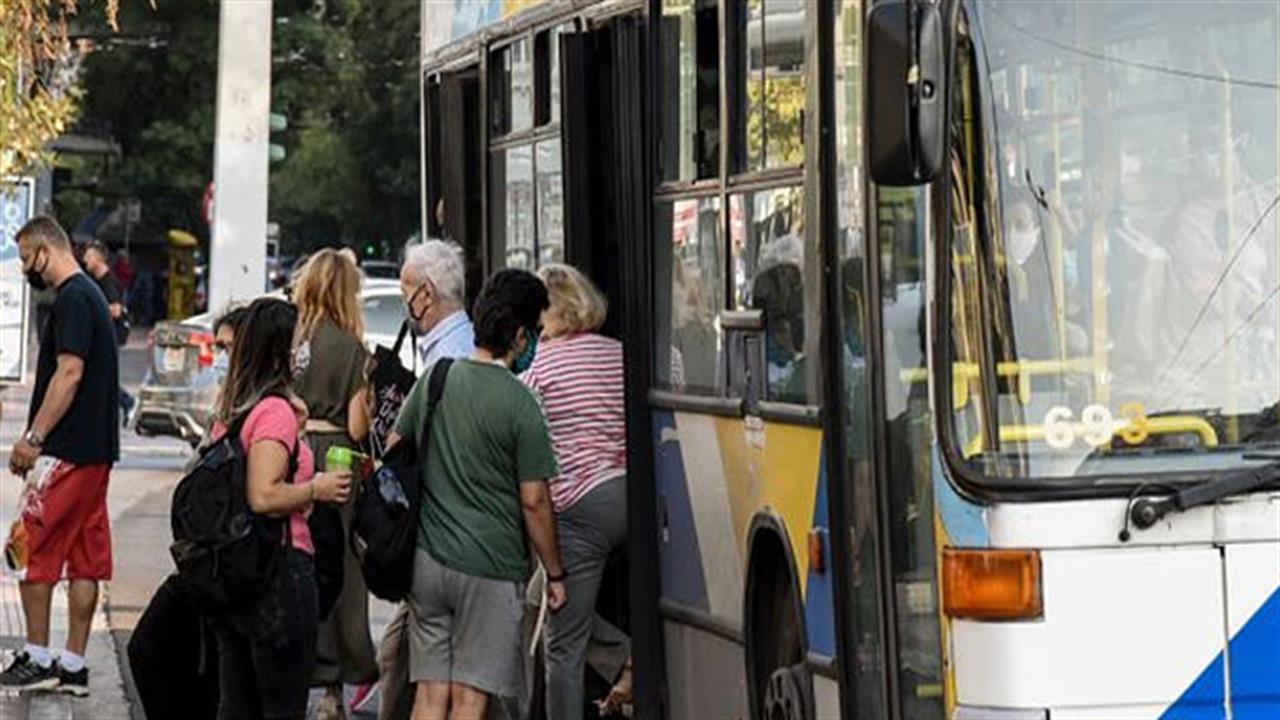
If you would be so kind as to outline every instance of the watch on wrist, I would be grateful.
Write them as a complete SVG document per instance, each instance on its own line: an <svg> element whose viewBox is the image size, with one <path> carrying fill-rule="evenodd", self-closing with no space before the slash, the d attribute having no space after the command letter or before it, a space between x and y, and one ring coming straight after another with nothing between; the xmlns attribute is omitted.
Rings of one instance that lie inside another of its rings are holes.
<svg viewBox="0 0 1280 720"><path fill-rule="evenodd" d="M25 442L33 447L38 448L42 447L44 443L44 438L37 432L33 429L29 429L24 433L23 438Z"/></svg>

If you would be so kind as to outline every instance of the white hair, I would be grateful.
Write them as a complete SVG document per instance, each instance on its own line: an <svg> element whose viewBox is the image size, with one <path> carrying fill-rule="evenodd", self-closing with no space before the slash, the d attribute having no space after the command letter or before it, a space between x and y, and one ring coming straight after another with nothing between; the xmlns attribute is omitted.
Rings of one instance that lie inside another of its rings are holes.
<svg viewBox="0 0 1280 720"><path fill-rule="evenodd" d="M429 280L442 300L460 303L464 302L465 292L465 268L464 255L460 246L453 242L435 239L429 239L423 242L410 244L406 247L403 267L419 280Z"/></svg>

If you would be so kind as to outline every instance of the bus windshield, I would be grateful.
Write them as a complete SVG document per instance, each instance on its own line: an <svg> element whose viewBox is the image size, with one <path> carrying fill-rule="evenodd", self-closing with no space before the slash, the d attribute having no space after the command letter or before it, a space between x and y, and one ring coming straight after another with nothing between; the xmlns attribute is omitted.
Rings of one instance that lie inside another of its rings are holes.
<svg viewBox="0 0 1280 720"><path fill-rule="evenodd" d="M951 114L949 356L936 367L950 371L951 443L970 469L997 483L1079 479L1101 484L1154 473L1191 477L1247 465L1280 447L1280 112L1280 4L1256 2L1027 2L982 0L961 16Z"/></svg>

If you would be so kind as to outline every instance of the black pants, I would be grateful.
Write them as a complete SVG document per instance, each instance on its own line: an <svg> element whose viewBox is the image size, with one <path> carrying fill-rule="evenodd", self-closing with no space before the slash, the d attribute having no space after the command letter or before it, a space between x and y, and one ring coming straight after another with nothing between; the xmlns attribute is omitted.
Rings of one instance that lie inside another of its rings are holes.
<svg viewBox="0 0 1280 720"><path fill-rule="evenodd" d="M313 561L310 555L290 549L263 597L251 606L213 621L220 657L220 679L219 720L236 720L304 718L314 660L317 629L317 595Z"/></svg>
<svg viewBox="0 0 1280 720"><path fill-rule="evenodd" d="M128 644L128 658L135 686L147 718L189 718L193 720L215 720L219 692L216 642L211 630L177 590L177 576L170 576L157 590L137 624Z"/></svg>

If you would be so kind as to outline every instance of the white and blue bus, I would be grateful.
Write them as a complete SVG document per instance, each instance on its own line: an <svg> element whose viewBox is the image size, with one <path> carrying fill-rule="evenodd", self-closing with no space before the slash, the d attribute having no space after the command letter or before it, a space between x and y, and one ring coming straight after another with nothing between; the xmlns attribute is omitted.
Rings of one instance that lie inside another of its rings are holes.
<svg viewBox="0 0 1280 720"><path fill-rule="evenodd" d="M631 539L620 603L634 640L637 717L1015 720L1280 717L1280 3L1266 2L919 0L423 0L423 210L429 230L466 246L474 281L495 268L568 260L590 273L612 299L608 331L626 342Z"/></svg>

